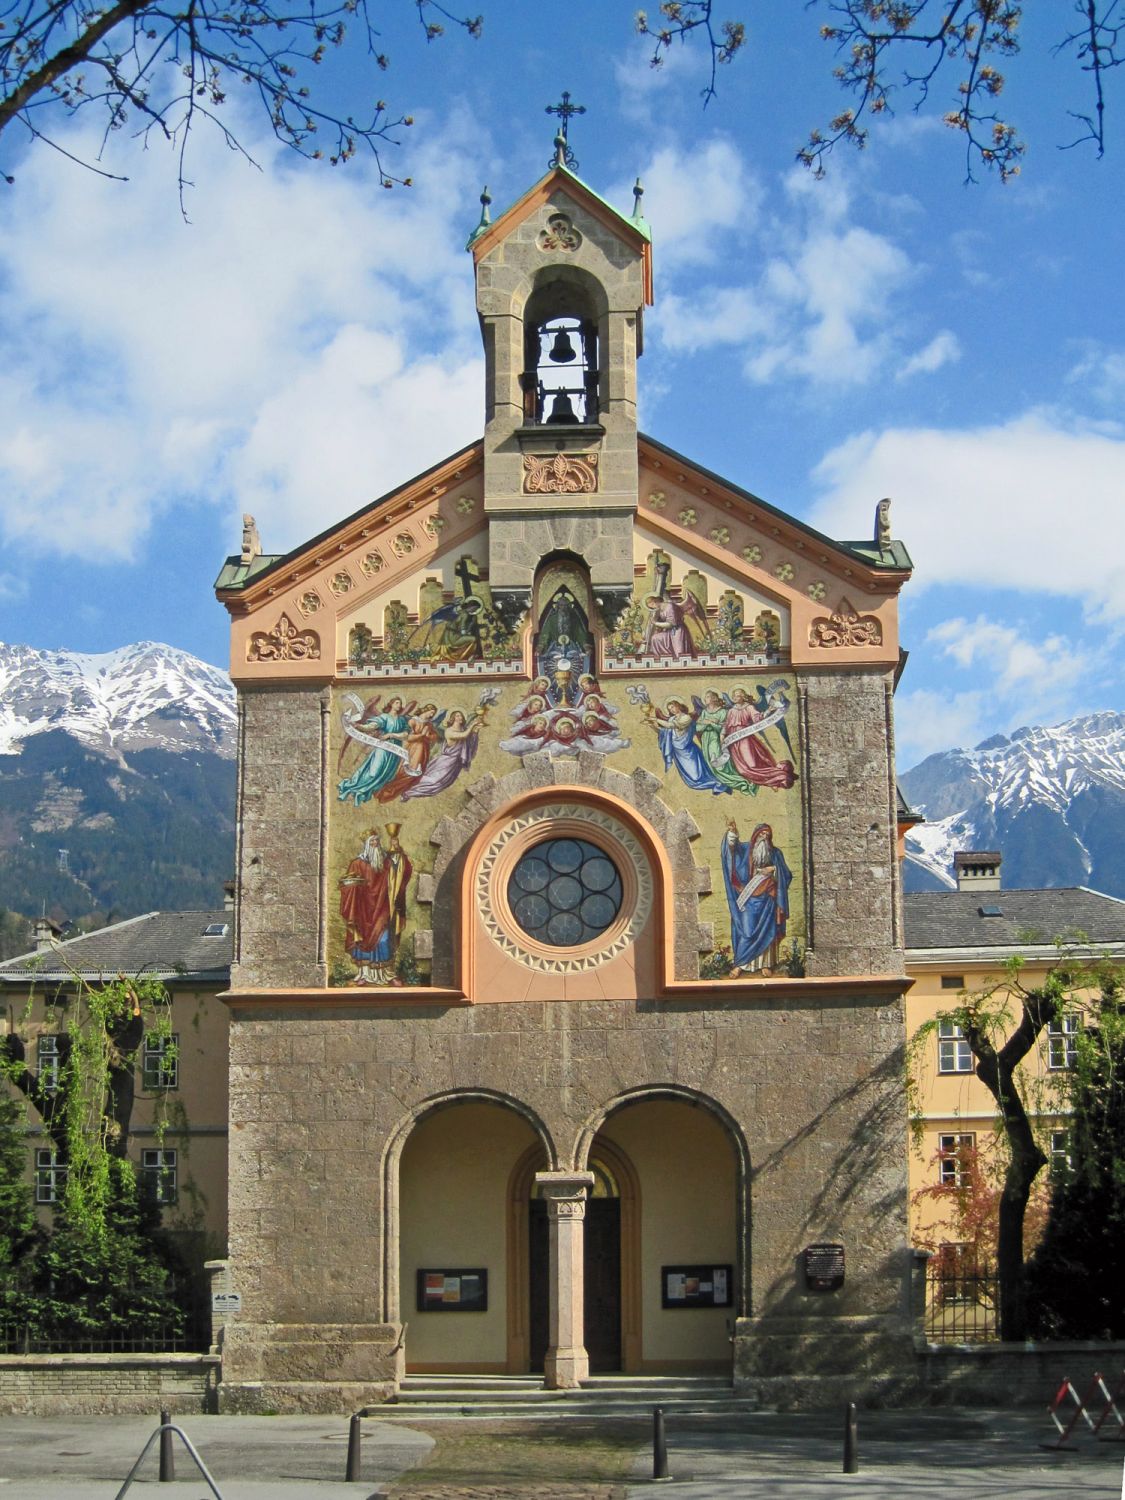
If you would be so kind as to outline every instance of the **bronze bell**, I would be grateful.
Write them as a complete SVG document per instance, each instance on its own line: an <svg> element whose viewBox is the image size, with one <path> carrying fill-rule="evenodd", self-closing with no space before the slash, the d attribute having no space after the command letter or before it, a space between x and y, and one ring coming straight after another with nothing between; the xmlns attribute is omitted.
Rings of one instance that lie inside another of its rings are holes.
<svg viewBox="0 0 1125 1500"><path fill-rule="evenodd" d="M566 423L575 424L579 421L571 402L569 394L565 391L559 391L554 395L551 412L547 419L548 423Z"/></svg>
<svg viewBox="0 0 1125 1500"><path fill-rule="evenodd" d="M576 352L570 339L568 331L564 328L558 328L548 357L551 361L557 363L565 363L572 362L576 357Z"/></svg>

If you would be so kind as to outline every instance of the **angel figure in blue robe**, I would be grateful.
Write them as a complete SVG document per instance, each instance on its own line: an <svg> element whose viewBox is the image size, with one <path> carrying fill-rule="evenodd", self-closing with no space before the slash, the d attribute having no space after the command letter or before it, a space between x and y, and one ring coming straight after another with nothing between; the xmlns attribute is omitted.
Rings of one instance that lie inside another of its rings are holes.
<svg viewBox="0 0 1125 1500"><path fill-rule="evenodd" d="M710 791L713 795L730 794L732 788L721 781L706 761L696 737L698 712L681 699L669 698L662 709L650 704L650 720L657 731L659 745L666 769L670 769L674 765L684 783L693 790Z"/></svg>
<svg viewBox="0 0 1125 1500"><path fill-rule="evenodd" d="M338 785L338 800L342 802L352 798L357 807L367 802L395 777L396 773L408 762L409 756L403 744L409 732L410 724L409 714L415 705L405 709L401 697L392 697L380 712L372 712L378 700L373 700L362 714L347 710L342 715L344 731L350 740L370 748L369 752L357 771ZM355 695L345 695L348 701L362 708Z"/></svg>
<svg viewBox="0 0 1125 1500"><path fill-rule="evenodd" d="M732 819L722 840L721 856L731 927L733 965L729 977L736 978L745 972L758 972L776 969L778 962L780 940L784 938L789 910L789 892L792 876L782 851L774 846L772 828L764 823L756 826L748 840L740 840L736 823Z"/></svg>

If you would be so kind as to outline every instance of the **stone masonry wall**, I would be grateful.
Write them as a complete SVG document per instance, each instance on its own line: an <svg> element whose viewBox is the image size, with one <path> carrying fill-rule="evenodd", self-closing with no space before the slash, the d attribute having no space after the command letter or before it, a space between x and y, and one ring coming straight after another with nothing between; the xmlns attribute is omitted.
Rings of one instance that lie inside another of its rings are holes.
<svg viewBox="0 0 1125 1500"><path fill-rule="evenodd" d="M326 983L326 968L321 950L323 925L322 850L325 828L322 791L327 740L328 694L317 684L306 686L244 688L240 689L241 738L238 807L239 902L232 986L318 986Z"/></svg>
<svg viewBox="0 0 1125 1500"><path fill-rule="evenodd" d="M818 975L903 973L901 925L896 912L896 832L889 678L884 672L842 672L838 670L819 673L804 671L799 676L805 788L806 866L810 889L808 973Z"/></svg>
<svg viewBox="0 0 1125 1500"><path fill-rule="evenodd" d="M0 1356L0 1415L119 1415L144 1412L156 1419L161 1408L180 1415L213 1412L219 1362L216 1357L199 1354L161 1355L101 1355L57 1354Z"/></svg>
<svg viewBox="0 0 1125 1500"><path fill-rule="evenodd" d="M903 1022L898 1000L843 1000L805 993L797 980L785 1001L499 1003L456 1009L374 1006L367 1013L325 1002L314 1011L234 1009L231 1037L231 1255L233 1287L242 1294L242 1325L377 1325L388 1321L383 1285L384 1241L384 1192L391 1139L430 1099L479 1090L515 1102L544 1123L558 1168L572 1167L583 1127L620 1096L664 1088L701 1093L730 1113L746 1138L751 1166L748 1269L751 1313L758 1318L900 1317L903 1305L906 1216L905 1111L900 1081ZM817 1239L839 1239L848 1246L848 1282L843 1292L810 1300L797 1278L797 1251ZM250 1326L234 1335L244 1348L255 1341ZM223 1379L243 1379L235 1357Z"/></svg>

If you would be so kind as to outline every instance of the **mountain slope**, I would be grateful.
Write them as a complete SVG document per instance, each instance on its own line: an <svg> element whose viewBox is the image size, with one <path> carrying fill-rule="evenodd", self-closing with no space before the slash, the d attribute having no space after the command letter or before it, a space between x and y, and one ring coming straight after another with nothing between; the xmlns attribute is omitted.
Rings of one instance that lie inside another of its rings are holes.
<svg viewBox="0 0 1125 1500"><path fill-rule="evenodd" d="M45 910L55 918L75 920L95 913L121 918L158 907L205 908L220 901L222 882L233 873L236 709L233 689L225 674L185 652L150 642L96 656L0 645L0 906L33 916Z"/></svg>
<svg viewBox="0 0 1125 1500"><path fill-rule="evenodd" d="M972 750L956 749L933 755L899 777L905 796L928 820L907 835L906 890L935 889L934 881L953 886L952 856L955 849L999 849L1003 854L1002 879L1006 887L1086 885L1125 898L1125 715L1105 710L1051 727L1020 728L1010 736L993 736Z"/></svg>
<svg viewBox="0 0 1125 1500"><path fill-rule="evenodd" d="M236 711L233 689L225 673L174 647L143 641L108 653L50 652L0 643L0 754L16 753L29 737L58 729L99 750L121 752L151 748L178 751L201 748L229 759L235 756Z"/></svg>

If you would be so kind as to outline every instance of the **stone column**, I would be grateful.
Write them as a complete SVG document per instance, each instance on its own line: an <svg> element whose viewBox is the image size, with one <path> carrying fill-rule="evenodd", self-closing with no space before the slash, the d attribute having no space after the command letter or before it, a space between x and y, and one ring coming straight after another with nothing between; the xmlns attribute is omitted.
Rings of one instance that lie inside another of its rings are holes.
<svg viewBox="0 0 1125 1500"><path fill-rule="evenodd" d="M575 1388L589 1375L589 1360L584 1344L584 1220L587 1191L594 1184L593 1174L588 1172L539 1172L534 1178L548 1204L549 1242L549 1337L545 1363L545 1385L550 1388Z"/></svg>

